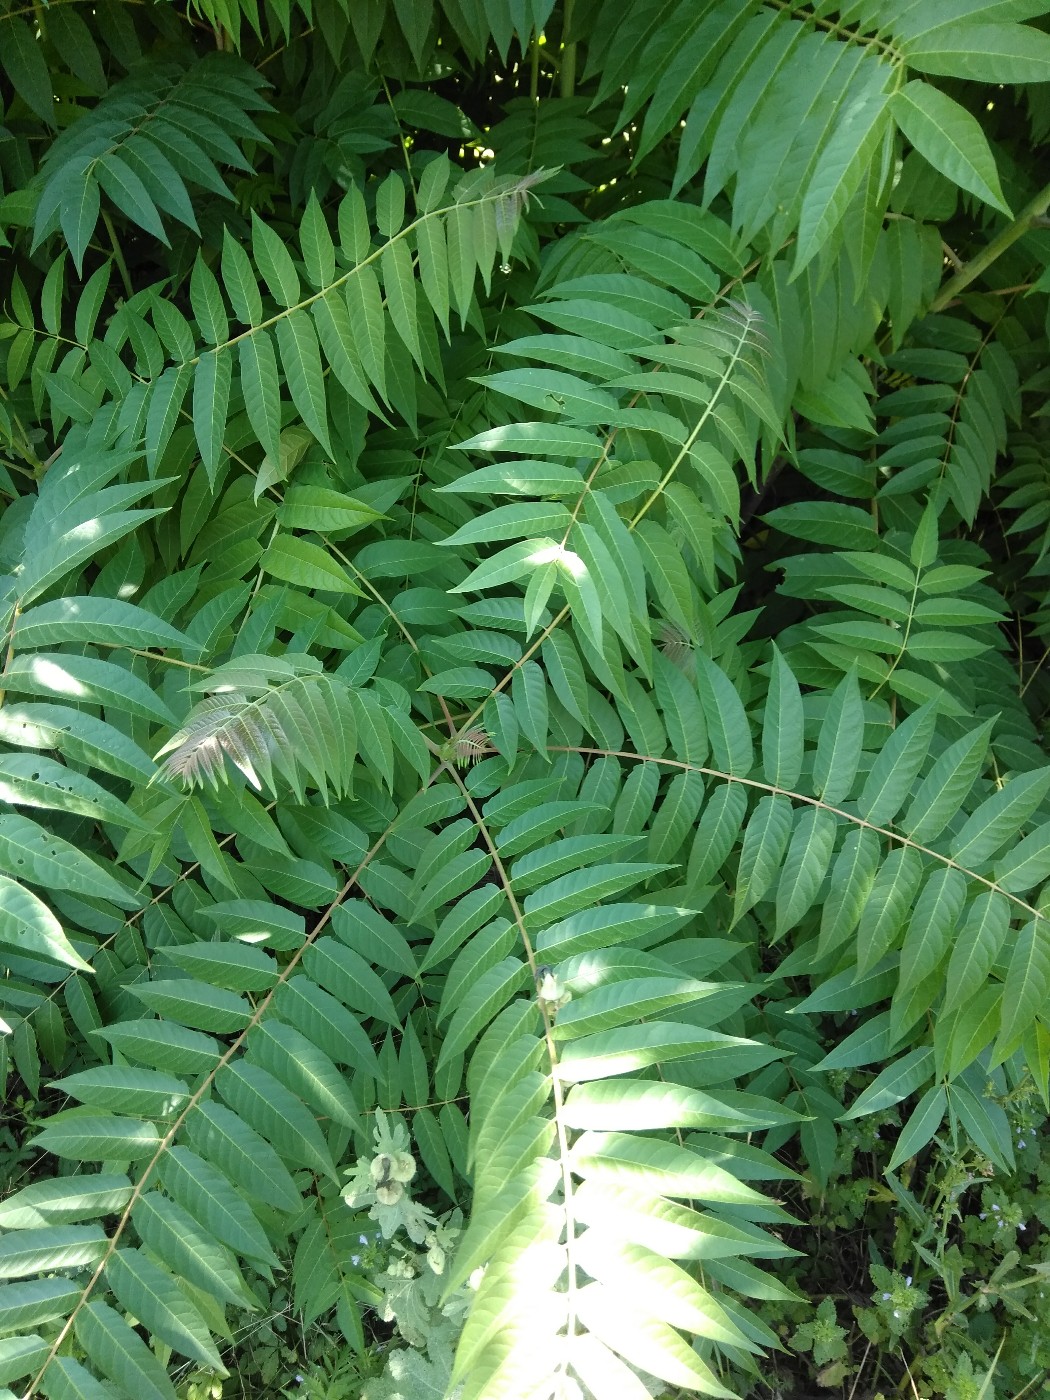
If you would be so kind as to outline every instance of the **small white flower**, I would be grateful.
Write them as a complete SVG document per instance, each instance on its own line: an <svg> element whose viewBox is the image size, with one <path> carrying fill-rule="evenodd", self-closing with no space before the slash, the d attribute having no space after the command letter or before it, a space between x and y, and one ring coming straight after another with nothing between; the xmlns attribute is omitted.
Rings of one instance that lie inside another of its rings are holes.
<svg viewBox="0 0 1050 1400"><path fill-rule="evenodd" d="M980 1220L984 1220L988 1217L986 1212L982 1212L978 1215Z"/></svg>
<svg viewBox="0 0 1050 1400"><path fill-rule="evenodd" d="M896 1318L900 1318L901 1314L898 1309L893 1309L893 1316Z"/></svg>
<svg viewBox="0 0 1050 1400"><path fill-rule="evenodd" d="M889 1300L892 1295L888 1292L883 1292L882 1297L883 1301Z"/></svg>
<svg viewBox="0 0 1050 1400"><path fill-rule="evenodd" d="M906 1287L910 1288L912 1285L912 1276L907 1276L905 1280Z"/></svg>
<svg viewBox="0 0 1050 1400"><path fill-rule="evenodd" d="M991 1207L993 1212L999 1213L1001 1208L997 1203L993 1203Z"/></svg>
<svg viewBox="0 0 1050 1400"><path fill-rule="evenodd" d="M1023 1150L1026 1146L1026 1142L1022 1139L1018 1139L1018 1148Z"/></svg>

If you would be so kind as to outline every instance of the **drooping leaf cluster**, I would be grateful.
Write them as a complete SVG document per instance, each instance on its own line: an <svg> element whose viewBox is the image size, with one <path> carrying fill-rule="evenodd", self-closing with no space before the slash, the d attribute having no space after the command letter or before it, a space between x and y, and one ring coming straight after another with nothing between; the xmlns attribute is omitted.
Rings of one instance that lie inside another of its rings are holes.
<svg viewBox="0 0 1050 1400"><path fill-rule="evenodd" d="M1050 770L1044 752L1047 506L1044 442L1050 194L1037 175L1050 130L1050 5L1027 0L889 0L809 5L757 0L622 0L125 4L71 2L0 12L1 278L0 1070L25 1119L0 1215L0 1383L25 1396L174 1398L190 1373L237 1370L236 1330L287 1282L300 1327L323 1320L364 1351L374 1297L356 1251L364 1224L339 1195L347 1168L369 1149L371 1110L403 1116L437 1208L467 1213L447 1287L473 1290L447 1382L465 1400L645 1396L651 1379L712 1396L749 1385L780 1338L760 1317L804 1203L833 1173L843 1122L903 1105L888 1181L946 1136L1009 1172L1014 1152L997 1093L1050 1081Z"/></svg>

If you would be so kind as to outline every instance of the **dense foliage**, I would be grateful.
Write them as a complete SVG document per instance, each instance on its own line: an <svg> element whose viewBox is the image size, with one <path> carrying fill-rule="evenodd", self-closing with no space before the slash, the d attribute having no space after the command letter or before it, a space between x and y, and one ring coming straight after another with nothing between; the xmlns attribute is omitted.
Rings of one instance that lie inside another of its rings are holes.
<svg viewBox="0 0 1050 1400"><path fill-rule="evenodd" d="M2 671L0 678L0 1069L8 1092L0 1171L0 1394L83 1400L274 1396L604 1400L822 1385L861 1395L902 1386L955 1400L1033 1393L1050 1371L1050 1163L1037 1134L1050 1107L1050 771L1046 754L1050 494L1042 406L1050 380L1049 277L1050 3L1040 0L176 0L5 0L0 19L0 435Z"/></svg>

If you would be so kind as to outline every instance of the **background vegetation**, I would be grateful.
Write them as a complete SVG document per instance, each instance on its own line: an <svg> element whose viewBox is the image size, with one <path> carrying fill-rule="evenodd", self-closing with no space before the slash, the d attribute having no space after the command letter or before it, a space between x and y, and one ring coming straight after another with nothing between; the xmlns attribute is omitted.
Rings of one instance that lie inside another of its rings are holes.
<svg viewBox="0 0 1050 1400"><path fill-rule="evenodd" d="M0 611L0 1074L7 1086L0 1158L0 1394L66 1400L197 1400L299 1393L317 1400L634 1400L657 1393L1032 1396L1050 1374L1050 1161L1040 1137L1050 1106L1050 768L1046 760L1050 484L1046 463L1050 3L1033 0L236 0L5 0L1 16Z"/></svg>

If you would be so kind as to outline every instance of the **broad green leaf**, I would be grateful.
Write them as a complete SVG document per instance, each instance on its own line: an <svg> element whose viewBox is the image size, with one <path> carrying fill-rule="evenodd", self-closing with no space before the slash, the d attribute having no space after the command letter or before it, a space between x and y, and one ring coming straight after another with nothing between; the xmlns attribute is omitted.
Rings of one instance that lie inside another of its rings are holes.
<svg viewBox="0 0 1050 1400"><path fill-rule="evenodd" d="M90 965L78 954L50 909L33 893L7 876L0 875L0 943L10 948L88 972L94 971Z"/></svg>
<svg viewBox="0 0 1050 1400"><path fill-rule="evenodd" d="M52 128L56 125L53 96L53 84L42 47L29 23L16 15L12 15L7 23L3 63L3 67L15 91L33 112Z"/></svg>
<svg viewBox="0 0 1050 1400"><path fill-rule="evenodd" d="M345 299L357 351L368 381L378 392L383 399L387 399L387 384L385 362L386 331L382 297L376 273L370 265L362 264L345 284Z"/></svg>
<svg viewBox="0 0 1050 1400"><path fill-rule="evenodd" d="M893 95L891 101L892 115L907 139L934 168L949 179L1009 216L1011 212L1003 196L994 157L980 124L968 111L939 89L918 79L913 79Z"/></svg>
<svg viewBox="0 0 1050 1400"><path fill-rule="evenodd" d="M540 754L546 756L548 737L548 705L546 680L540 667L536 662L526 661L515 670L511 690L512 700L521 730Z"/></svg>
<svg viewBox="0 0 1050 1400"><path fill-rule="evenodd" d="M747 823L740 855L734 895L733 924L769 892L780 868L791 832L794 814L790 800L781 794L761 798Z"/></svg>
<svg viewBox="0 0 1050 1400"><path fill-rule="evenodd" d="M286 529L312 530L339 538L359 529L380 517L378 512L351 496L325 487L301 484L292 486L286 491L284 501L278 512L278 518Z"/></svg>
<svg viewBox="0 0 1050 1400"><path fill-rule="evenodd" d="M84 703L138 716L174 728L176 718L164 702L145 682L129 670L115 663L67 652L39 652L26 656L16 656L4 672L5 689L13 692Z"/></svg>
<svg viewBox="0 0 1050 1400"><path fill-rule="evenodd" d="M170 1148L160 1160L158 1170L162 1183L176 1203L184 1208L206 1234L229 1246L235 1253L264 1266L276 1266L278 1262L254 1214L221 1171L189 1149L179 1146Z"/></svg>
<svg viewBox="0 0 1050 1400"><path fill-rule="evenodd" d="M162 953L164 960L173 962L192 976L198 977L212 985L237 992L261 992L269 990L278 979L280 969L271 957L261 949L245 943L228 941L223 943L199 942L163 948Z"/></svg>
<svg viewBox="0 0 1050 1400"><path fill-rule="evenodd" d="M905 41L901 46L907 63L913 69L934 75L968 79L986 83L1022 83L1050 80L1050 36L1030 26L1006 23L968 23L946 23Z"/></svg>
<svg viewBox="0 0 1050 1400"><path fill-rule="evenodd" d="M292 1212L300 1209L301 1199L293 1179L273 1147L243 1121L238 1114L217 1103L203 1101L185 1121L184 1136L206 1161L220 1169L248 1193L278 1210Z"/></svg>
<svg viewBox="0 0 1050 1400"><path fill-rule="evenodd" d="M906 798L929 749L936 723L936 707L928 702L904 720L891 734L873 763L858 801L861 814L874 825L883 826L896 815Z"/></svg>
<svg viewBox="0 0 1050 1400"><path fill-rule="evenodd" d="M949 948L951 937L966 898L966 881L959 871L948 868L935 871L927 879L916 901L901 951L901 994L919 984L939 968ZM957 937L952 956L964 945L962 937ZM951 986L950 974L945 1000L947 1004Z"/></svg>
<svg viewBox="0 0 1050 1400"><path fill-rule="evenodd" d="M263 1136L287 1160L336 1179L335 1165L323 1136L313 1116L290 1090L266 1070L254 1064L236 1062L219 1072L216 1083L220 1095L243 1120Z"/></svg>
<svg viewBox="0 0 1050 1400"><path fill-rule="evenodd" d="M742 1206L770 1204L760 1194L723 1168L705 1159L702 1154L669 1142L619 1132L601 1133L587 1130L575 1143L572 1150L573 1168L582 1176L595 1176L607 1181L674 1197Z"/></svg>
<svg viewBox="0 0 1050 1400"><path fill-rule="evenodd" d="M938 1073L947 1072L950 1081L956 1079L993 1045L1001 1025L1002 986L994 982L984 985L970 1000L938 1019L935 1029L935 1051L939 1059Z"/></svg>
<svg viewBox="0 0 1050 1400"><path fill-rule="evenodd" d="M0 1333L22 1331L56 1319L63 1320L69 1315L80 1298L81 1290L76 1284L59 1277L34 1279L30 1281L0 1286Z"/></svg>
<svg viewBox="0 0 1050 1400"><path fill-rule="evenodd" d="M94 168L100 186L122 213L166 246L170 245L155 204L146 186L132 167L112 150L103 155Z"/></svg>
<svg viewBox="0 0 1050 1400"><path fill-rule="evenodd" d="M856 966L850 966L830 978L790 1010L798 1013L802 1012L856 1010L874 1004L891 996L898 983L896 959L890 956L864 976L858 976Z"/></svg>
<svg viewBox="0 0 1050 1400"><path fill-rule="evenodd" d="M297 309L277 321L275 331L288 389L294 404L309 429L330 455L332 450L328 429L328 416L322 362L313 323L305 310Z"/></svg>
<svg viewBox="0 0 1050 1400"><path fill-rule="evenodd" d="M774 646L762 733L763 772L767 782L782 789L793 789L798 781L802 766L804 745L804 715L798 682L780 651Z"/></svg>
<svg viewBox="0 0 1050 1400"><path fill-rule="evenodd" d="M409 248L403 240L395 240L383 250L381 261L383 283L386 295L387 310L394 328L422 372L426 369L419 334L415 275Z"/></svg>
<svg viewBox="0 0 1050 1400"><path fill-rule="evenodd" d="M726 1063L730 1056L744 1068L755 1068L781 1056L783 1052L758 1043L683 1024L656 1021L611 1032L599 1032L572 1042L562 1048L558 1068L558 1077L569 1084L635 1072L648 1066L687 1056L699 1057L691 1067L691 1075L701 1071L701 1062L709 1061L713 1067L711 1082L721 1082L726 1076Z"/></svg>
<svg viewBox="0 0 1050 1400"><path fill-rule="evenodd" d="M1012 1173L1016 1169L1008 1122L1001 1108L981 1098L963 1083L956 1082L949 1085L949 1107L957 1116L964 1130L981 1152L1006 1173Z"/></svg>
<svg viewBox="0 0 1050 1400"><path fill-rule="evenodd" d="M842 1118L847 1120L878 1112L899 1102L913 1093L927 1081L933 1071L933 1050L929 1047L920 1047L909 1052L883 1069L858 1097Z"/></svg>
<svg viewBox="0 0 1050 1400"><path fill-rule="evenodd" d="M50 1400L112 1400L114 1392L110 1386L101 1382L82 1364L70 1357L58 1356L52 1362L42 1383L42 1388Z"/></svg>
<svg viewBox="0 0 1050 1400"><path fill-rule="evenodd" d="M93 1266L104 1254L107 1243L105 1233L97 1226L68 1225L62 1226L49 1225L45 1228L13 1230L0 1240L0 1279L15 1279L29 1277L44 1272Z"/></svg>
<svg viewBox="0 0 1050 1400"><path fill-rule="evenodd" d="M96 1300L85 1305L76 1316L74 1325L77 1339L89 1357L104 1375L113 1379L120 1387L144 1400L175 1400L175 1391L160 1361L124 1318L106 1303Z"/></svg>
<svg viewBox="0 0 1050 1400"><path fill-rule="evenodd" d="M930 1141L940 1126L947 1108L947 1094L943 1085L936 1085L925 1093L902 1128L887 1170L894 1170L923 1149Z"/></svg>
<svg viewBox="0 0 1050 1400"><path fill-rule="evenodd" d="M101 207L99 185L92 165L88 165L70 185L62 200L60 211L60 224L79 276L83 273L84 256L97 223Z"/></svg>
<svg viewBox="0 0 1050 1400"><path fill-rule="evenodd" d="M530 573L537 564L547 562L546 557L549 551L557 551L559 547L551 539L538 539L517 542L499 551L485 560L451 591L455 593L464 592L478 592L522 577Z"/></svg>
<svg viewBox="0 0 1050 1400"><path fill-rule="evenodd" d="M170 1074L115 1065L105 1065L75 1073L53 1082L50 1086L91 1107L117 1113L130 1113L153 1119L169 1117L188 1101L190 1092L185 1082Z"/></svg>
<svg viewBox="0 0 1050 1400"><path fill-rule="evenodd" d="M215 275L198 252L190 277L190 300L192 309L200 330L209 345L219 346L227 340L229 333L228 319L222 293Z"/></svg>
<svg viewBox="0 0 1050 1400"><path fill-rule="evenodd" d="M795 926L814 904L830 865L838 829L836 818L820 808L810 808L799 815L784 860L776 892L776 936L778 940L789 929Z"/></svg>
<svg viewBox="0 0 1050 1400"><path fill-rule="evenodd" d="M276 356L272 340L267 329L259 329L239 339L238 350L241 384L248 418L257 437L267 455L276 460L280 453L281 399Z"/></svg>
<svg viewBox="0 0 1050 1400"><path fill-rule="evenodd" d="M882 1012L868 1019L838 1044L812 1068L814 1073L869 1065L887 1059L893 1043L890 1030L890 1016L888 1012Z"/></svg>
<svg viewBox="0 0 1050 1400"><path fill-rule="evenodd" d="M925 844L935 838L958 813L983 765L993 722L988 720L984 725L950 746L937 760L919 788L901 822L902 828L917 841Z"/></svg>
<svg viewBox="0 0 1050 1400"><path fill-rule="evenodd" d="M299 228L299 239L310 285L316 289L328 286L335 278L335 254L332 239L315 191L311 190Z"/></svg>
<svg viewBox="0 0 1050 1400"><path fill-rule="evenodd" d="M215 1068L221 1056L219 1044L209 1036L170 1022L145 1018L102 1026L97 1035L134 1061L178 1074L207 1073Z"/></svg>
<svg viewBox="0 0 1050 1400"><path fill-rule="evenodd" d="M176 1279L140 1250L120 1247L111 1253L106 1262L105 1276L117 1300L156 1337L183 1355L222 1374L227 1374L212 1340L204 1318L178 1285Z"/></svg>
<svg viewBox="0 0 1050 1400"><path fill-rule="evenodd" d="M43 1179L21 1189L0 1202L0 1229L18 1231L105 1216L122 1209L130 1198L132 1191L131 1183L126 1177L114 1174L81 1173L71 1177Z"/></svg>
<svg viewBox="0 0 1050 1400"><path fill-rule="evenodd" d="M601 455L602 447L598 438L582 429L544 422L524 422L508 426L489 429L454 445L457 450L477 452L505 452L529 455L594 459Z"/></svg>
<svg viewBox="0 0 1050 1400"><path fill-rule="evenodd" d="M375 1054L371 1042L358 1021L337 999L304 977L295 976L277 990L277 1010L282 1016L337 1063L374 1077L377 1069Z"/></svg>
<svg viewBox="0 0 1050 1400"><path fill-rule="evenodd" d="M687 887L691 889L711 879L720 868L730 852L742 827L747 809L747 795L744 788L735 784L724 784L716 788L701 814L687 868Z"/></svg>
<svg viewBox="0 0 1050 1400"><path fill-rule="evenodd" d="M168 647L195 649L193 643L181 632L145 609L118 599L89 596L55 599L26 610L19 618L14 638L17 649L22 651L69 641L162 650Z"/></svg>
<svg viewBox="0 0 1050 1400"><path fill-rule="evenodd" d="M466 1049L480 1034L494 1017L523 986L529 973L525 964L515 957L508 957L486 972L476 981L456 1007L448 1026L438 1059L439 1066Z"/></svg>
<svg viewBox="0 0 1050 1400"><path fill-rule="evenodd" d="M506 463L498 463L471 471L437 489L441 492L480 496L497 495L564 496L575 500L583 492L584 480L580 473L566 467L536 459L520 459Z"/></svg>
<svg viewBox="0 0 1050 1400"><path fill-rule="evenodd" d="M565 533L571 522L569 511L562 505L538 502L507 505L490 510L464 525L441 543L451 547L516 538L532 538L545 535L556 536Z"/></svg>
<svg viewBox="0 0 1050 1400"><path fill-rule="evenodd" d="M73 1109L52 1116L34 1141L35 1145L61 1156L73 1159L106 1162L136 1160L154 1155L160 1145L160 1136L153 1123L112 1115L94 1114L91 1110Z"/></svg>
<svg viewBox="0 0 1050 1400"><path fill-rule="evenodd" d="M875 154L890 116L890 95L886 90L888 75L882 64L872 64L873 76L865 85L857 83L847 98L804 190L799 221L798 241L793 271L795 277L830 239L841 220Z"/></svg>
<svg viewBox="0 0 1050 1400"><path fill-rule="evenodd" d="M252 1008L248 1002L234 993L190 978L182 979L153 978L149 981L136 984L133 989L134 995L157 1014L194 1029L219 1033L235 1032L244 1029L252 1018Z"/></svg>
<svg viewBox="0 0 1050 1400"><path fill-rule="evenodd" d="M261 272L270 292L282 307L291 308L299 301L300 285L291 257L278 234L252 211L252 245L255 263Z"/></svg>
<svg viewBox="0 0 1050 1400"><path fill-rule="evenodd" d="M256 1029L248 1043L249 1057L283 1083L319 1115L347 1127L356 1129L359 1124L359 1111L348 1086L346 1078L327 1055L294 1027L273 1019L266 1019Z"/></svg>
<svg viewBox="0 0 1050 1400"><path fill-rule="evenodd" d="M1050 990L1050 927L1046 918L1040 917L1025 924L1018 934L1008 968L1003 991L1001 1028L996 1051L996 1060L1001 1061L1018 1046L1040 1008L1045 1008Z"/></svg>
<svg viewBox="0 0 1050 1400"><path fill-rule="evenodd" d="M1030 889L1050 875L1050 822L1044 822L997 861L994 870L996 884L1009 893L1019 893Z"/></svg>
<svg viewBox="0 0 1050 1400"><path fill-rule="evenodd" d="M640 1245L626 1243L590 1230L583 1235L577 1247L582 1265L591 1277L628 1294L636 1288L644 1291L644 1312L674 1326L730 1346L739 1346L748 1351L759 1351L707 1290L701 1288L685 1269Z"/></svg>
<svg viewBox="0 0 1050 1400"><path fill-rule="evenodd" d="M352 321L345 301L338 291L332 291L314 301L311 308L324 358L338 382L354 400L368 410L382 416L368 386L367 377L356 343Z"/></svg>
<svg viewBox="0 0 1050 1400"><path fill-rule="evenodd" d="M80 894L111 901L123 908L139 906L140 898L108 872L102 864L32 820L17 814L0 815L0 867L36 884L55 890L75 890ZM37 938L44 938L44 928L49 928L48 938L53 948L62 947L61 935L56 939L56 925L43 917L41 904L23 902L21 887L9 879L0 889L0 909L6 908L8 916L0 924L12 928L12 919L25 913ZM64 954L60 960L70 962L69 956ZM71 965L82 966L78 960Z"/></svg>
<svg viewBox="0 0 1050 1400"><path fill-rule="evenodd" d="M616 862L562 876L537 890L526 898L523 906L526 926L537 930L601 900L623 892L668 868L654 863L634 862Z"/></svg>
<svg viewBox="0 0 1050 1400"><path fill-rule="evenodd" d="M836 804L846 799L851 792L859 765L864 736L864 712L855 670L851 671L841 681L830 699L821 727L813 770L815 789L826 802Z"/></svg>
<svg viewBox="0 0 1050 1400"><path fill-rule="evenodd" d="M139 1198L132 1211L132 1220L142 1242L178 1276L214 1297L241 1307L255 1309L258 1304L228 1250L207 1232L176 1202L156 1191L149 1191Z"/></svg>
<svg viewBox="0 0 1050 1400"><path fill-rule="evenodd" d="M715 764L734 777L743 777L749 773L753 763L753 753L749 723L736 689L724 672L700 653L697 653L697 681L707 723L708 733Z"/></svg>
<svg viewBox="0 0 1050 1400"><path fill-rule="evenodd" d="M363 596L344 568L331 557L330 553L321 546L299 536L281 532L269 545L261 561L261 568L272 576L306 589L325 592Z"/></svg>
<svg viewBox="0 0 1050 1400"><path fill-rule="evenodd" d="M692 919L691 910L640 904L612 903L593 909L584 909L544 928L536 937L536 949L548 959L558 961L591 950L639 940L644 946L668 936Z"/></svg>
<svg viewBox="0 0 1050 1400"><path fill-rule="evenodd" d="M575 998L559 1012L551 1034L557 1040L575 1039L580 1036L651 1017L668 1008L700 1000L714 990L714 984L702 983L690 978L652 976L626 979L590 990Z"/></svg>
<svg viewBox="0 0 1050 1400"><path fill-rule="evenodd" d="M1015 837L1024 824L1033 814L1050 788L1050 768L1041 768L1012 778L983 802L968 818L952 841L950 851L952 858L968 869L978 870L1009 840Z"/></svg>
<svg viewBox="0 0 1050 1400"><path fill-rule="evenodd" d="M718 1131L730 1128L745 1130L755 1120L703 1092L672 1083L634 1079L606 1079L574 1085L568 1096L564 1108L565 1121L573 1128L636 1131L658 1128L688 1128Z"/></svg>
<svg viewBox="0 0 1050 1400"><path fill-rule="evenodd" d="M400 231L403 222L405 210L405 186L401 175L395 171L386 177L380 185L376 193L376 218L379 231L384 238L391 238Z"/></svg>
<svg viewBox="0 0 1050 1400"><path fill-rule="evenodd" d="M319 938L305 953L302 965L319 986L325 987L348 1007L366 1016L373 1016L394 1026L400 1025L400 1019L389 993L381 979L360 954L342 944L334 938Z"/></svg>
<svg viewBox="0 0 1050 1400"><path fill-rule="evenodd" d="M912 848L902 847L890 852L876 874L862 912L856 934L857 957L859 974L863 975L876 966L897 943L923 872L923 858Z"/></svg>

